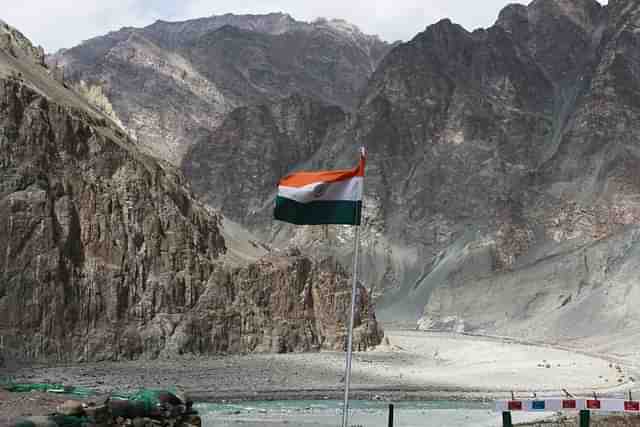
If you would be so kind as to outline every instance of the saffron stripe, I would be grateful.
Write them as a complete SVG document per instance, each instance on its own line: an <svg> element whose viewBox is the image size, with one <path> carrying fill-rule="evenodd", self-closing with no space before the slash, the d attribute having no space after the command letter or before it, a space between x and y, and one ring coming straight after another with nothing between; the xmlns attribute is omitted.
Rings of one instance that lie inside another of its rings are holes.
<svg viewBox="0 0 640 427"><path fill-rule="evenodd" d="M344 170L327 171L305 172L297 172L289 175L281 179L279 183L280 186L291 187L303 187L307 185L319 182L324 182L328 183L345 180L358 176L363 177L365 168L365 160L362 156L358 166L352 169Z"/></svg>

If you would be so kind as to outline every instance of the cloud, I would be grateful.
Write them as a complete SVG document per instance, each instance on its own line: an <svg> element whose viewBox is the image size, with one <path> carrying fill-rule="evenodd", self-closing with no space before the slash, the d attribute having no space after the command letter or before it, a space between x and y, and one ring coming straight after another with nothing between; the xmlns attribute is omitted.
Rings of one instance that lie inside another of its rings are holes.
<svg viewBox="0 0 640 427"><path fill-rule="evenodd" d="M63 47L71 47L86 39L107 33L125 26L144 26L164 15L163 9L147 8L144 1L136 0L85 0L81 2L77 0L28 0L22 1L13 1L7 6L3 4L2 17L6 22L20 30L36 44L42 44L47 51L53 51Z"/></svg>
<svg viewBox="0 0 640 427"><path fill-rule="evenodd" d="M492 25L501 9L511 1L505 0L315 0L207 0L18 0L0 0L9 4L3 5L0 17L23 32L35 43L43 45L48 52L77 45L82 41L127 26L139 27L149 25L158 19L169 20L180 20L226 13L252 13L285 12L300 20L311 21L318 17L341 18L357 25L366 33L379 35L387 41L408 40L427 26L447 16L469 30ZM528 3L528 1L517 0L518 3Z"/></svg>

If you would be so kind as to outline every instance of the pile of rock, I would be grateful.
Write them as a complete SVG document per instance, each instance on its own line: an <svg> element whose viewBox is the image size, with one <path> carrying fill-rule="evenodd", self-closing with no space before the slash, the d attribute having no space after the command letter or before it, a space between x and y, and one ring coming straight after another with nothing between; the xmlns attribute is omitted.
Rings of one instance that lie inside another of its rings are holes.
<svg viewBox="0 0 640 427"><path fill-rule="evenodd" d="M113 426L150 427L201 427L201 420L197 412L192 407L192 401L184 395L179 395L166 391L147 393L154 398L147 399L123 398L117 395L110 396L102 403L91 402L85 403L73 400L67 400L57 408L56 413L46 416L36 416L19 418L9 423L9 427L57 427L61 426L86 427L109 427Z"/></svg>

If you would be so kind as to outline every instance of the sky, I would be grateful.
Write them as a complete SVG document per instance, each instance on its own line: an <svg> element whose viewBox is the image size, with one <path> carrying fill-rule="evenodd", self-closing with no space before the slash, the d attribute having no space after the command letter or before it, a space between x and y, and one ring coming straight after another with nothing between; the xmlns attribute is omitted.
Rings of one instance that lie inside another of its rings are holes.
<svg viewBox="0 0 640 427"><path fill-rule="evenodd" d="M527 0L298 0L0 0L0 18L21 31L36 45L42 45L48 53L63 48L70 48L87 39L128 26L140 27L148 25L159 19L173 21L229 13L241 14L246 13L258 14L273 12L289 13L296 20L311 21L319 17L344 19L358 26L365 33L378 35L386 41L408 40L441 18L448 18L470 30L493 25L502 7L511 2L527 4Z"/></svg>

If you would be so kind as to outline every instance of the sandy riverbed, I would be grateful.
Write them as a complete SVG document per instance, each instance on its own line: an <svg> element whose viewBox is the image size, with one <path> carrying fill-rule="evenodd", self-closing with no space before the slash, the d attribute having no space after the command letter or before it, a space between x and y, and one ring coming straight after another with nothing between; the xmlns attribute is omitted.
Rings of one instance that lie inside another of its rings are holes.
<svg viewBox="0 0 640 427"><path fill-rule="evenodd" d="M632 386L628 373L619 371L607 360L565 350L507 342L501 340L403 330L388 330L388 344L371 351L354 355L353 382L354 397L365 399L467 398L486 399L505 397L513 390L525 396L533 392L559 395L562 387L576 394L596 391L600 393L620 391ZM9 374L19 381L40 382L48 381L95 388L100 391L129 390L144 387L163 387L178 385L190 391L196 399L211 401L232 400L307 399L340 398L343 385L344 353L325 352L313 354L254 355L205 358L182 357L174 360L93 363L68 366L34 366L18 368Z"/></svg>

